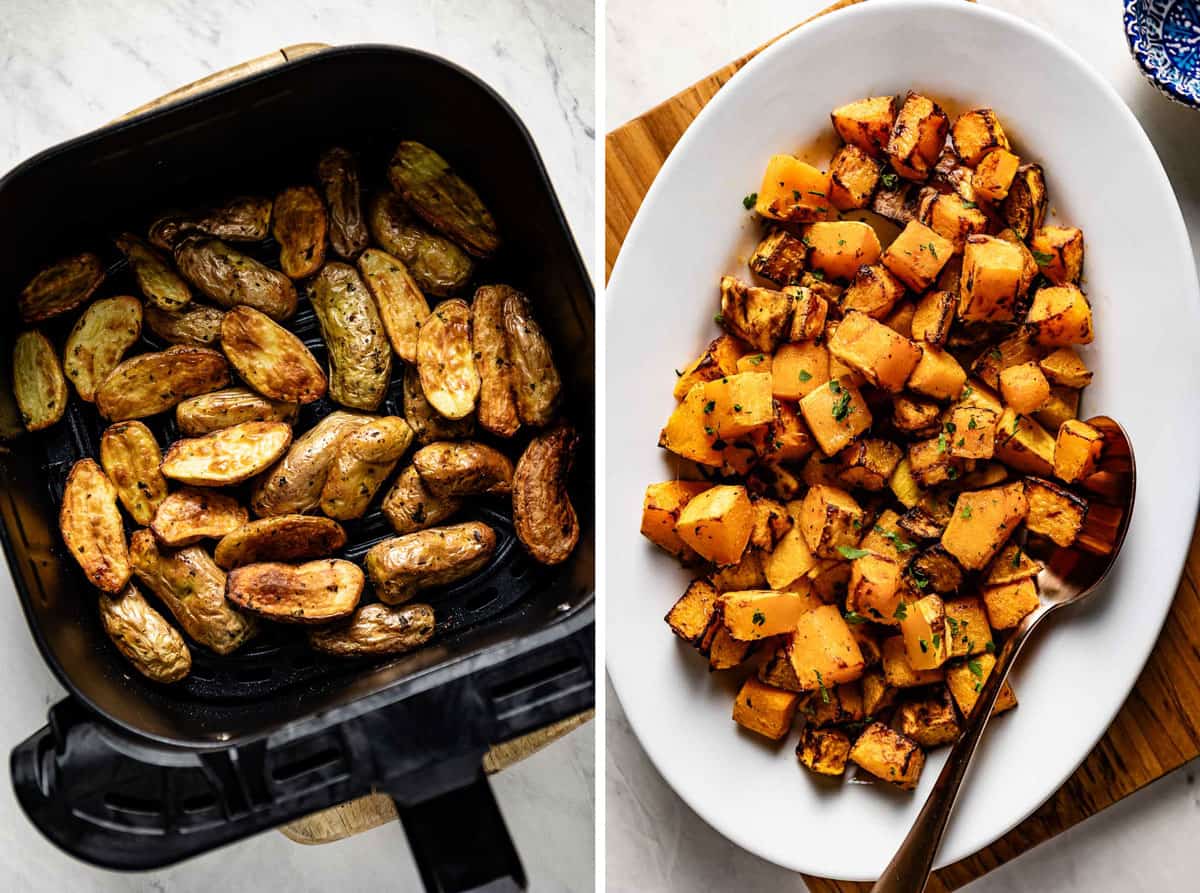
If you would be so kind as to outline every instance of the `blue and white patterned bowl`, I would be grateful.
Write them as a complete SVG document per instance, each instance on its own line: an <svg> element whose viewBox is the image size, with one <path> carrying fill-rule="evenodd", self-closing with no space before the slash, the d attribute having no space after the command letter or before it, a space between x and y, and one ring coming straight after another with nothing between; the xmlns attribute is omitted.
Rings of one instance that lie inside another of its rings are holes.
<svg viewBox="0 0 1200 893"><path fill-rule="evenodd" d="M1124 0L1124 26L1132 54L1149 81L1170 99L1200 109L1200 0Z"/></svg>

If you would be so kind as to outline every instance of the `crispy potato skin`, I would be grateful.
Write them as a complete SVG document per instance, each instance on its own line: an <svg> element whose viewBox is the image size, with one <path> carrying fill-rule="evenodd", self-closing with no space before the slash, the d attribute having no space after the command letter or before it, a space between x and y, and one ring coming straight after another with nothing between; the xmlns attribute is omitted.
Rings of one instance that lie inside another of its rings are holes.
<svg viewBox="0 0 1200 893"><path fill-rule="evenodd" d="M403 470L384 499L381 507L384 514L397 534L405 534L435 526L448 519L458 512L462 505L463 499L453 496L435 496L425 485L415 467L410 465Z"/></svg>
<svg viewBox="0 0 1200 893"><path fill-rule="evenodd" d="M199 233L220 239L237 242L254 242L261 241L269 236L272 201L268 196L242 196L231 200L222 206L187 214L173 214L159 218L150 227L149 238L152 243L163 250L171 251L186 235Z"/></svg>
<svg viewBox="0 0 1200 893"><path fill-rule="evenodd" d="M39 431L56 424L64 414L68 398L66 380L52 344L41 332L35 330L21 333L16 339L13 350L13 393L25 428L30 431Z"/></svg>
<svg viewBox="0 0 1200 893"><path fill-rule="evenodd" d="M30 324L68 313L88 300L105 278L105 271L101 260L97 255L87 252L61 260L38 272L19 294L18 307L23 321Z"/></svg>
<svg viewBox="0 0 1200 893"><path fill-rule="evenodd" d="M266 266L215 238L189 237L179 244L174 253L176 263L180 272L196 289L219 305L228 309L238 305L247 305L263 312L277 320L287 319L296 312L297 296L295 287L287 276Z"/></svg>
<svg viewBox="0 0 1200 893"><path fill-rule="evenodd" d="M329 414L295 441L285 456L255 484L251 504L253 511L260 517L307 513L319 505L321 492L340 441L345 435L370 420L365 416L340 411Z"/></svg>
<svg viewBox="0 0 1200 893"><path fill-rule="evenodd" d="M367 553L365 565L380 601L390 605L400 604L411 600L418 591L464 579L483 568L493 555L496 547L496 534L488 525L478 522L469 522L457 525L434 528L381 541Z"/></svg>
<svg viewBox="0 0 1200 893"><path fill-rule="evenodd" d="M403 386L404 417L414 432L416 440L419 444L426 444L442 440L453 440L467 438L475 433L475 417L471 415L459 420L446 419L431 406L425 396L416 366L409 365L405 371Z"/></svg>
<svg viewBox="0 0 1200 893"><path fill-rule="evenodd" d="M484 259L498 251L500 241L494 219L473 188L453 171L446 160L427 146L413 141L404 141L397 147L388 170L389 179L393 187L425 221L457 242L471 254Z"/></svg>
<svg viewBox="0 0 1200 893"><path fill-rule="evenodd" d="M438 296L447 296L461 290L469 281L473 272L473 260L455 242L425 228L412 213L399 195L392 192L384 192L375 196L371 204L368 219L371 234L383 250L404 262L422 291Z"/></svg>
<svg viewBox="0 0 1200 893"><path fill-rule="evenodd" d="M409 651L429 641L434 631L434 610L427 604L415 603L396 608L376 603L359 608L350 621L311 630L308 635L310 645L316 651L338 657L366 657L399 654Z"/></svg>
<svg viewBox="0 0 1200 893"><path fill-rule="evenodd" d="M177 440L167 451L160 466L164 476L194 486L221 486L243 482L265 470L283 455L291 442L291 427L283 422L246 422L199 437Z"/></svg>
<svg viewBox="0 0 1200 893"><path fill-rule="evenodd" d="M405 363L414 364L417 359L417 345L420 328L430 315L430 309L424 295L402 261L379 249L369 248L358 257L357 266L378 307L381 319L394 351Z"/></svg>
<svg viewBox="0 0 1200 893"><path fill-rule="evenodd" d="M96 406L102 416L112 422L147 417L172 408L182 400L224 387L230 382L229 366L224 356L218 352L207 348L175 346L164 351L141 354L124 360L101 384L96 393Z"/></svg>
<svg viewBox="0 0 1200 893"><path fill-rule="evenodd" d="M315 358L299 338L263 313L247 306L238 306L226 313L221 325L221 347L232 366L249 385L268 399L288 403L308 404L324 396L328 387L326 376Z"/></svg>
<svg viewBox="0 0 1200 893"><path fill-rule="evenodd" d="M461 299L451 299L438 305L421 329L418 340L417 365L423 392L430 405L445 418L455 420L467 417L474 411L480 388L480 379L472 352L471 331L471 308Z"/></svg>
<svg viewBox="0 0 1200 893"><path fill-rule="evenodd" d="M170 343L202 347L216 343L220 335L220 326L226 312L217 308L196 303L192 303L178 312L166 312L152 306L147 306L144 310L144 322L153 334Z"/></svg>
<svg viewBox="0 0 1200 893"><path fill-rule="evenodd" d="M310 298L328 348L330 368L328 395L338 403L354 409L373 410L382 402L391 375L391 349L374 301L355 268L343 263L327 263L312 283Z"/></svg>
<svg viewBox="0 0 1200 893"><path fill-rule="evenodd" d="M351 260L368 246L369 234L362 210L361 191L357 163L352 153L342 147L334 147L323 153L318 161L317 174L329 212L329 239L334 252L344 259Z"/></svg>
<svg viewBox="0 0 1200 893"><path fill-rule="evenodd" d="M132 233L123 233L115 239L116 246L124 254L141 290L149 305L165 312L179 311L191 301L191 292L186 282L176 272L168 260L153 247Z"/></svg>
<svg viewBox="0 0 1200 893"><path fill-rule="evenodd" d="M316 190L309 186L286 187L274 199L272 232L280 246L280 264L283 271L290 279L306 278L319 270L324 262L326 235L328 227L324 204Z"/></svg>
<svg viewBox="0 0 1200 893"><path fill-rule="evenodd" d="M521 423L513 390L513 373L509 356L503 309L506 298L516 291L504 285L479 287L476 291L472 304L472 340L476 365L481 382L478 411L478 422L483 428L499 436L510 437L516 433Z"/></svg>
<svg viewBox="0 0 1200 893"><path fill-rule="evenodd" d="M290 562L324 557L341 549L346 543L346 532L336 521L316 516L296 514L265 518L248 522L222 537L214 552L214 559L219 566L226 569L262 562Z"/></svg>
<svg viewBox="0 0 1200 893"><path fill-rule="evenodd" d="M577 515L570 499L566 484L578 438L573 429L563 423L533 439L518 461L512 482L514 527L518 537L532 557L541 564L554 565L564 562L577 545L580 533Z"/></svg>
<svg viewBox="0 0 1200 893"><path fill-rule="evenodd" d="M13 369L10 364L0 363L0 441L12 441L24 434L26 430L13 388L12 373Z"/></svg>
<svg viewBox="0 0 1200 893"><path fill-rule="evenodd" d="M105 472L116 487L120 501L135 522L143 526L149 525L168 493L168 485L159 468L162 456L158 443L149 428L139 421L127 421L109 426L100 437L100 460Z"/></svg>
<svg viewBox="0 0 1200 893"><path fill-rule="evenodd" d="M364 573L356 564L340 559L320 559L296 566L275 562L265 562L238 567L228 574L225 594L229 600L253 614L278 622L303 624L322 623L351 615L360 599L364 584Z"/></svg>
<svg viewBox="0 0 1200 893"><path fill-rule="evenodd" d="M77 321L68 337L64 350L64 373L74 386L81 399L94 403L96 390L106 377L118 366L127 350L135 344L140 336L143 318L143 309L140 301L129 295L98 300L91 304Z"/></svg>
<svg viewBox="0 0 1200 893"><path fill-rule="evenodd" d="M506 295L503 308L503 318L512 372L513 387L521 422L536 426L543 426L549 423L557 410L561 396L562 383L551 354L549 344L533 316L531 305L525 296L515 291Z"/></svg>
<svg viewBox="0 0 1200 893"><path fill-rule="evenodd" d="M385 417L371 420L349 434L340 442L322 490L320 506L322 512L332 519L343 520L362 517L379 488L390 475L412 442L413 434L407 423L400 417Z"/></svg>
<svg viewBox="0 0 1200 893"><path fill-rule="evenodd" d="M104 593L117 594L124 590L132 573L129 551L117 502L117 488L93 459L81 459L73 466L66 483L59 515L59 525L64 542L89 581Z"/></svg>
<svg viewBox="0 0 1200 893"><path fill-rule="evenodd" d="M433 494L440 497L484 494L503 495L511 493L514 469L511 461L496 449L480 443L468 442L436 442L421 448L413 455L413 464L425 485Z"/></svg>
<svg viewBox="0 0 1200 893"><path fill-rule="evenodd" d="M237 387L214 391L184 400L175 407L176 423L181 433L187 436L198 436L245 422L256 421L278 421L290 423L295 421L298 411L298 404L271 400L245 388Z"/></svg>
<svg viewBox="0 0 1200 893"><path fill-rule="evenodd" d="M151 531L162 544L169 547L180 547L196 543L206 538L220 538L246 524L249 518L249 512L233 498L221 493L192 488L184 488L169 495L161 502L150 525Z"/></svg>
<svg viewBox="0 0 1200 893"><path fill-rule="evenodd" d="M179 632L149 604L134 584L130 584L119 597L101 593L98 603L102 626L118 651L144 676L158 683L174 683L187 676L191 668L191 653Z"/></svg>
<svg viewBox="0 0 1200 893"><path fill-rule="evenodd" d="M150 530L139 530L134 533L130 542L130 552L134 572L140 581L164 603L187 635L200 644L221 655L230 654L255 635L258 630L257 620L243 613L225 598L226 575L212 560L208 553L199 546L191 546L175 551L162 551Z"/></svg>

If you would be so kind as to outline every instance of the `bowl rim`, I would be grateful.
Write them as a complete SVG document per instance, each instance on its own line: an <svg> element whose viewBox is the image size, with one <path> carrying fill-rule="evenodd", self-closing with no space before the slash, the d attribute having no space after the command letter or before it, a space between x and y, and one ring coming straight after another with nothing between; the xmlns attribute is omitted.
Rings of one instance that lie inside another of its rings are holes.
<svg viewBox="0 0 1200 893"><path fill-rule="evenodd" d="M1149 67L1146 52L1135 47L1135 42L1146 37L1141 27L1141 19L1145 6L1142 0L1123 0L1124 8L1124 28L1130 53L1146 80L1169 99L1189 107L1200 109L1200 77L1190 78L1189 82L1197 84L1196 94L1185 93L1179 89L1177 80L1167 80L1160 77L1158 72ZM1182 74L1181 70L1171 64L1170 70Z"/></svg>

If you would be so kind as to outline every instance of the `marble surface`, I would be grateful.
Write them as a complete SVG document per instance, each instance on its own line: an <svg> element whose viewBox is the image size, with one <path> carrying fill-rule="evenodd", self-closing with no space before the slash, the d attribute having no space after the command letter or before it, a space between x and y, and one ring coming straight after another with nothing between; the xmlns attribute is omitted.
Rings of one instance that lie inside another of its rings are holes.
<svg viewBox="0 0 1200 893"><path fill-rule="evenodd" d="M629 727L612 686L608 688L606 732L607 887L611 890L659 891L693 889L795 889L793 876L726 842L682 803L650 764ZM1193 840L1200 825L1200 800L1194 782L1198 764L1192 763L1079 826L968 886L971 893L997 893L1015 890L1053 890L1059 893L1195 889L1200 857ZM606 14L606 129L612 129L829 4L829 0L695 0L687 5L646 4L637 0L608 0ZM1170 103L1142 79L1127 50L1121 26L1121 2L1113 0L979 0L984 5L1009 10L1049 30L1082 55L1112 83L1142 123L1156 147L1173 184L1189 226L1195 254L1200 258L1200 167L1196 166L1195 147L1200 144L1200 114Z"/></svg>
<svg viewBox="0 0 1200 893"><path fill-rule="evenodd" d="M591 0L496 0L483 4L461 0L362 0L343 4L318 0L61 0L5 0L0 25L0 168L5 170L41 149L95 127L186 82L290 44L311 41L332 43L377 42L409 45L439 53L474 71L504 95L533 132L583 254L591 260L594 240L594 8ZM164 871L129 876L97 870L68 858L41 837L21 814L8 783L0 784L0 886L8 890L153 891L157 893L249 889L303 891L417 890L421 886L400 827L386 826L348 840L319 847L301 847L272 831ZM589 725L493 779L496 795L536 891L585 891L593 887L593 726ZM45 722L46 708L64 694L35 651L8 574L0 574L0 677L10 682L0 706L0 751L4 753Z"/></svg>

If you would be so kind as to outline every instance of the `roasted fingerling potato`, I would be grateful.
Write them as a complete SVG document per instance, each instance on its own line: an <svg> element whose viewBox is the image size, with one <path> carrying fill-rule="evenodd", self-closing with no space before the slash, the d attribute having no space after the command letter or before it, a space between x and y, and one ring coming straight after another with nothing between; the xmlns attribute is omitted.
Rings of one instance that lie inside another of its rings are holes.
<svg viewBox="0 0 1200 893"><path fill-rule="evenodd" d="M317 316L329 355L329 397L348 408L372 411L382 402L391 374L391 349L373 298L355 268L343 263L327 263L312 282L309 292L310 301Z"/></svg>
<svg viewBox="0 0 1200 893"><path fill-rule="evenodd" d="M317 191L310 186L292 186L281 191L274 199L272 232L280 247L280 267L290 279L303 279L316 273L324 263L328 223L324 205Z"/></svg>
<svg viewBox="0 0 1200 893"><path fill-rule="evenodd" d="M308 633L308 640L313 650L336 657L351 658L401 654L425 644L433 635L435 628L435 616L433 608L426 604L412 603L397 607L374 603L359 608L350 620L315 628Z"/></svg>
<svg viewBox="0 0 1200 893"><path fill-rule="evenodd" d="M95 254L86 252L56 262L38 272L22 290L18 298L18 306L22 320L27 323L35 323L67 313L85 303L105 279L105 272L101 259Z"/></svg>
<svg viewBox="0 0 1200 893"><path fill-rule="evenodd" d="M342 147L333 147L324 152L318 160L317 174L328 209L328 228L330 244L336 254L346 260L353 260L368 246L370 236L363 212L360 181L357 162L352 152Z"/></svg>
<svg viewBox="0 0 1200 893"><path fill-rule="evenodd" d="M160 467L164 476L182 483L202 487L232 485L248 480L271 466L288 449L292 435L290 426L281 422L245 422L195 438L180 439L173 444L164 456Z"/></svg>
<svg viewBox="0 0 1200 893"><path fill-rule="evenodd" d="M176 271L168 259L156 249L132 233L123 233L115 239L115 244L124 255L148 305L166 313L178 312L191 302L191 292L186 282Z"/></svg>
<svg viewBox="0 0 1200 893"><path fill-rule="evenodd" d="M368 421L368 416L337 411L326 416L292 443L286 454L268 472L256 480L250 502L254 513L260 517L307 513L317 508L329 469L335 457L337 445L349 433Z"/></svg>
<svg viewBox="0 0 1200 893"><path fill-rule="evenodd" d="M190 234L201 234L232 242L261 242L270 234L272 199L266 196L239 196L217 206L193 212L166 214L152 223L149 230L149 239L156 246L166 251L173 250L181 240Z"/></svg>
<svg viewBox="0 0 1200 893"><path fill-rule="evenodd" d="M460 510L464 501L463 497L434 495L425 484L415 466L408 465L396 478L391 488L385 496L381 508L396 534L405 534L435 526L450 518Z"/></svg>
<svg viewBox="0 0 1200 893"><path fill-rule="evenodd" d="M413 465L427 487L437 496L506 495L511 492L514 470L511 460L494 448L478 442L464 441L460 442L437 442L423 447L413 455Z"/></svg>
<svg viewBox="0 0 1200 893"><path fill-rule="evenodd" d="M472 342L476 367L480 378L480 389L477 414L479 425L488 431L502 437L512 437L521 425L514 389L514 371L510 360L503 312L505 300L514 290L505 285L483 286L476 290L472 304Z"/></svg>
<svg viewBox="0 0 1200 893"><path fill-rule="evenodd" d="M367 287L375 300L384 329L397 356L406 363L413 364L417 362L417 347L420 328L428 318L431 312L424 294L401 260L379 249L369 248L358 257L357 266Z"/></svg>
<svg viewBox="0 0 1200 893"><path fill-rule="evenodd" d="M418 339L417 354L417 368L425 398L438 413L450 420L460 420L474 413L481 386L480 376L475 364L472 343L471 308L461 299L451 299L438 305L421 329Z"/></svg>
<svg viewBox="0 0 1200 893"><path fill-rule="evenodd" d="M236 387L214 391L184 400L175 407L175 419L181 434L188 436L198 436L246 422L257 421L277 421L289 423L295 422L299 408L297 404L272 400L246 388Z"/></svg>
<svg viewBox="0 0 1200 893"><path fill-rule="evenodd" d="M65 485L59 517L59 527L67 548L91 584L103 592L117 594L124 590L132 573L129 550L119 509L117 489L99 465L92 459L80 459L72 468Z"/></svg>
<svg viewBox="0 0 1200 893"><path fill-rule="evenodd" d="M462 524L433 528L384 540L371 548L366 557L365 566L379 599L386 604L395 605L410 601L418 592L434 587L446 585L473 575L489 562L496 549L497 539L494 529L480 522L467 522Z"/></svg>
<svg viewBox="0 0 1200 893"><path fill-rule="evenodd" d="M192 286L212 301L227 309L244 304L261 311L277 320L289 319L295 312L297 303L296 289L288 277L215 238L189 237L179 244L174 253L175 262L179 270Z"/></svg>
<svg viewBox="0 0 1200 893"><path fill-rule="evenodd" d="M151 531L164 546L175 548L194 544L206 539L218 539L246 524L249 519L249 512L230 496L217 492L195 488L183 488L170 494L159 504L150 524Z"/></svg>
<svg viewBox="0 0 1200 893"><path fill-rule="evenodd" d="M228 575L225 594L229 601L253 615L277 622L303 624L316 624L344 618L352 614L360 599L365 581L363 572L356 564L340 559L320 559L297 565L269 562L244 565L231 570Z"/></svg>
<svg viewBox="0 0 1200 893"><path fill-rule="evenodd" d="M244 522L222 537L214 550L214 561L226 571L243 565L269 562L291 562L326 557L342 549L347 540L345 531L339 523L331 519L312 515L293 514L263 518Z"/></svg>
<svg viewBox="0 0 1200 893"><path fill-rule="evenodd" d="M13 393L23 424L28 431L40 431L57 423L65 413L68 396L66 380L55 349L47 337L38 330L22 332L15 341L12 356Z"/></svg>
<svg viewBox="0 0 1200 893"><path fill-rule="evenodd" d="M536 320L529 299L519 292L509 291L505 296L503 307L503 321L518 413L522 423L538 427L546 425L553 419L562 399L562 380L553 359L549 343Z"/></svg>
<svg viewBox="0 0 1200 893"><path fill-rule="evenodd" d="M397 193L383 192L376 195L370 204L368 220L371 236L382 249L403 262L423 292L441 297L449 296L463 289L469 281L474 271L474 264L470 256L452 240L429 230L420 222Z"/></svg>
<svg viewBox="0 0 1200 893"><path fill-rule="evenodd" d="M119 595L100 593L98 607L103 628L117 649L135 669L147 678L160 683L173 683L185 678L191 670L192 662L190 650L180 633L147 601L135 585L131 584Z"/></svg>
<svg viewBox="0 0 1200 893"><path fill-rule="evenodd" d="M163 311L153 306L144 307L143 314L144 326L157 337L171 344L205 347L216 343L220 336L220 326L225 314L223 310L196 302L191 302L181 310L172 312Z"/></svg>
<svg viewBox="0 0 1200 893"><path fill-rule="evenodd" d="M116 488L122 505L138 525L149 527L159 507L168 496L168 484L160 469L162 455L158 442L148 427L140 421L126 421L109 426L101 436L99 458L105 472Z"/></svg>
<svg viewBox="0 0 1200 893"><path fill-rule="evenodd" d="M490 257L499 249L500 241L495 221L475 190L453 171L445 159L429 147L414 141L403 141L396 149L388 169L388 177L393 187L428 224L453 239L469 253L480 258Z"/></svg>
<svg viewBox="0 0 1200 893"><path fill-rule="evenodd" d="M226 313L221 324L220 343L226 357L242 379L263 396L278 403L309 404L325 395L328 385L325 374L312 354L299 338L263 313L247 306L238 306Z"/></svg>
<svg viewBox="0 0 1200 893"><path fill-rule="evenodd" d="M573 429L565 424L560 424L533 439L519 458L512 480L514 528L519 539L531 556L541 564L556 565L566 560L577 545L580 533L579 522L566 485L578 439Z"/></svg>
<svg viewBox="0 0 1200 893"><path fill-rule="evenodd" d="M230 383L229 364L222 354L211 349L178 345L164 351L139 354L123 361L108 375L96 390L95 403L101 415L112 422L149 417L170 409L185 399L222 388Z"/></svg>
<svg viewBox="0 0 1200 893"><path fill-rule="evenodd" d="M143 319L142 303L130 295L97 300L89 305L73 327L65 343L63 371L81 399L87 402L94 402L97 388L120 363L126 353L140 338Z"/></svg>
<svg viewBox="0 0 1200 893"><path fill-rule="evenodd" d="M349 520L363 515L379 489L395 468L412 443L412 430L403 419L396 417L384 417L370 420L347 435L339 444L322 489L320 507L324 515L337 520Z"/></svg>

